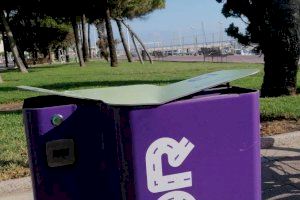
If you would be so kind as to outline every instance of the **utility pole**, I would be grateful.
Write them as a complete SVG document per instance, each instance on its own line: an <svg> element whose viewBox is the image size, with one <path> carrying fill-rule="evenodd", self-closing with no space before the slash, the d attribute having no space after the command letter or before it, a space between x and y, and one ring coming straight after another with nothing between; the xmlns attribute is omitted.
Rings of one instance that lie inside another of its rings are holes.
<svg viewBox="0 0 300 200"><path fill-rule="evenodd" d="M205 33L204 24L202 20L201 24L204 38L204 44L207 45L206 34Z"/></svg>

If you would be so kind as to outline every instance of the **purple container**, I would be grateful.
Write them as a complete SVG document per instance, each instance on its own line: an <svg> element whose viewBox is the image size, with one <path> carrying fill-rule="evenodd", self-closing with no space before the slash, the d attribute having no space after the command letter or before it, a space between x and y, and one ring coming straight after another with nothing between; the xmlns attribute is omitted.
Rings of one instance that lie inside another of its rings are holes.
<svg viewBox="0 0 300 200"><path fill-rule="evenodd" d="M118 107L112 107L96 101L90 101L54 96L30 98L25 101L24 112L35 198L39 200L53 199L154 200L193 200L261 200L260 151L259 122L259 95L257 91L238 88L218 88L160 106ZM54 126L51 122L52 117L58 114L63 116L64 120L60 125Z"/></svg>

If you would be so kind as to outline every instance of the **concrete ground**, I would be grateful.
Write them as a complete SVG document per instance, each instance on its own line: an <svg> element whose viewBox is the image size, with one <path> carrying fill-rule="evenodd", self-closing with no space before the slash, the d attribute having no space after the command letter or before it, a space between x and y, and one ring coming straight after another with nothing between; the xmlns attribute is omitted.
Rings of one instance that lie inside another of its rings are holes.
<svg viewBox="0 0 300 200"><path fill-rule="evenodd" d="M294 137L289 140L281 144L280 142L275 142L273 147L268 149L262 149L261 153L262 155L262 187L263 191L262 194L263 200L296 200L300 199L300 137ZM14 180L0 182L0 200L33 200L32 192L30 184L30 177Z"/></svg>
<svg viewBox="0 0 300 200"><path fill-rule="evenodd" d="M24 178L16 179L5 181L0 182L0 200L33 200L33 197L31 183L31 179L30 177L26 177Z"/></svg>
<svg viewBox="0 0 300 200"><path fill-rule="evenodd" d="M262 150L262 175L263 179L262 184L263 194L262 192L263 199L274 200L300 200L300 143L299 141L289 145L276 146L269 149Z"/></svg>
<svg viewBox="0 0 300 200"><path fill-rule="evenodd" d="M27 191L21 192L19 192L11 194L5 195L1 197L0 198L2 200L33 200L33 195L31 190Z"/></svg>

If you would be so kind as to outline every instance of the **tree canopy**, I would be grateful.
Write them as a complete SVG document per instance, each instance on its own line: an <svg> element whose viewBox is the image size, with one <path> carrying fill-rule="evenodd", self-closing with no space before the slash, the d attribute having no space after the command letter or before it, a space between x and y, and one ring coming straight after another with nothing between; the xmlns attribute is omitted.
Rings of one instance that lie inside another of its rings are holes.
<svg viewBox="0 0 300 200"><path fill-rule="evenodd" d="M132 19L137 17L141 17L146 15L152 12L157 9L161 9L165 7L165 0L110 0L109 3L110 9L111 7L112 16L115 17Z"/></svg>
<svg viewBox="0 0 300 200"><path fill-rule="evenodd" d="M19 8L9 16L9 21L11 28L14 33L18 46L21 51L33 52L38 51L46 55L50 47L61 47L70 46L73 41L72 33L70 24L67 23L63 20L65 19L49 17L51 16L42 15L32 12L25 12Z"/></svg>
<svg viewBox="0 0 300 200"><path fill-rule="evenodd" d="M300 0L216 0L220 3L224 3L222 12L225 17L230 17L241 18L247 25L246 32L242 33L237 26L232 23L226 31L231 36L238 39L239 42L245 45L248 45L253 43L258 44L258 49L264 54L265 66L265 74L261 92L262 96L271 96L290 95L296 93L296 88L298 65L300 50L299 46L300 42Z"/></svg>
<svg viewBox="0 0 300 200"><path fill-rule="evenodd" d="M105 0L101 1L97 0L86 0L83 4L69 0L62 1L60 0L31 0L25 1L17 0L15 1L6 1L0 4L0 11L3 11L7 22L6 29L11 31L10 43L19 46L14 49L14 55L20 55L25 65L24 51L31 52L39 52L45 55L51 47L62 47L70 45L73 41L75 35L75 43L77 48L78 58L83 45L87 49L84 45L80 44L78 22L82 21L84 15L90 23L99 19L105 21L107 35L111 58L111 61L114 61L114 67L117 63L116 51L113 43L114 39L110 19L131 19L144 16L157 9L165 8L165 0ZM85 28L85 19L81 26ZM79 64L83 65L84 61ZM85 33L85 29L81 30ZM73 33L77 32L74 36ZM19 49L20 53L17 52Z"/></svg>

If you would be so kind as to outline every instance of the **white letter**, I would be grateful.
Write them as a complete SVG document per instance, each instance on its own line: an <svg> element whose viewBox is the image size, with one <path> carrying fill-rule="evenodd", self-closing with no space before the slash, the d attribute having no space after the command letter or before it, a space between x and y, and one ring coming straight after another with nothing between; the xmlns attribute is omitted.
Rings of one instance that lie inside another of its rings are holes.
<svg viewBox="0 0 300 200"><path fill-rule="evenodd" d="M195 198L191 195L188 193L181 191L174 191L170 192L164 195L157 200L195 200Z"/></svg>
<svg viewBox="0 0 300 200"><path fill-rule="evenodd" d="M148 189L153 193L155 193L173 190L184 188L192 186L192 174L190 171L176 174L168 175L163 176L162 161L162 155L167 153L168 159L168 163L173 167L179 167L184 161L190 153L194 147L192 143L183 137L179 143L175 140L171 138L160 138L151 144L147 151L146 156L147 180Z"/></svg>

